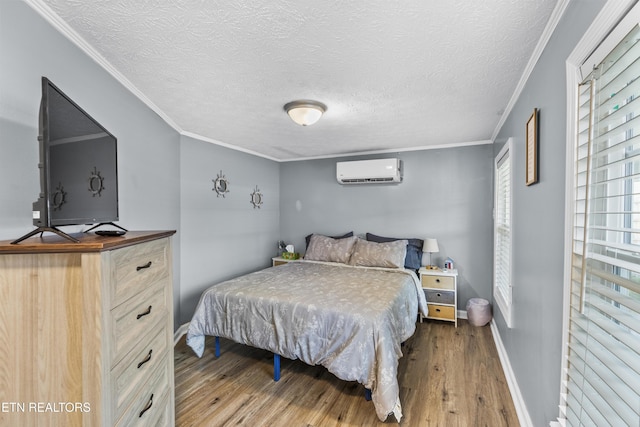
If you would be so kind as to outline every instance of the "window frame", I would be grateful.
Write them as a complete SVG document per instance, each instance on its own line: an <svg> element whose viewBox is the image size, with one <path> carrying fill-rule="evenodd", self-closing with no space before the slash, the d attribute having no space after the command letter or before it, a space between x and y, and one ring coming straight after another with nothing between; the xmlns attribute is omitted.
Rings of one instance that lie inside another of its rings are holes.
<svg viewBox="0 0 640 427"><path fill-rule="evenodd" d="M512 262L513 258L512 254L513 250L513 192L514 188L513 169L513 138L509 138L495 158L494 163L494 248L493 275L493 297L495 302L503 316L506 324L509 328L513 328L513 273ZM503 270L498 264L500 261L500 253L504 252L498 246L502 240L500 237L501 230L503 226L500 222L499 213L501 201L508 205L508 247L504 249L508 257L508 264L505 275L507 277L498 277ZM509 168L508 174L509 188L508 200L504 201L500 200L500 189L501 185L500 176L500 168L502 164L507 164ZM507 286L500 286L505 281L507 282Z"/></svg>
<svg viewBox="0 0 640 427"><path fill-rule="evenodd" d="M636 0L609 0L604 6L566 61L566 126L565 211L565 248L563 303L562 344L561 370L563 374L559 382L559 416L557 420L550 423L551 427L564 425L565 409L564 404L566 389L567 364L569 336L572 256L573 234L573 223L575 212L575 194L574 169L577 126L575 119L577 115L578 99L577 87L591 71L595 65L599 64L615 46L628 32L633 22L638 23L640 16L640 8L636 5Z"/></svg>

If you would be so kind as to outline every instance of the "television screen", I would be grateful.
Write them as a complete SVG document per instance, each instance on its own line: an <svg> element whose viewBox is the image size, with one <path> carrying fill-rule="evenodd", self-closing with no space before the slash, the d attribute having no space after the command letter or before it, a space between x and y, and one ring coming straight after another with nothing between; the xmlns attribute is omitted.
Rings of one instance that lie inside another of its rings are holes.
<svg viewBox="0 0 640 427"><path fill-rule="evenodd" d="M116 138L103 128L52 84L48 80L44 88L47 92L45 110L46 118L43 122L45 128L43 133L45 148L48 148L48 180L49 226L56 226L117 221L118 217L117 162Z"/></svg>
<svg viewBox="0 0 640 427"><path fill-rule="evenodd" d="M10 243L16 244L38 233L53 232L75 242L80 241L59 230L55 226L91 224L111 224L124 231L125 229L113 223L119 219L118 208L117 144L116 138L97 122L50 81L46 77L42 77L42 94L39 115L40 194L38 200L33 203L33 224L38 228Z"/></svg>
<svg viewBox="0 0 640 427"><path fill-rule="evenodd" d="M38 233L52 232L74 241L78 240L59 230L55 226L90 224L112 224L119 228L124 229L112 222L118 219L117 139L45 77L42 77L42 95L39 115L40 185L41 189L39 199L33 203L33 224L38 228L11 243L15 244Z"/></svg>

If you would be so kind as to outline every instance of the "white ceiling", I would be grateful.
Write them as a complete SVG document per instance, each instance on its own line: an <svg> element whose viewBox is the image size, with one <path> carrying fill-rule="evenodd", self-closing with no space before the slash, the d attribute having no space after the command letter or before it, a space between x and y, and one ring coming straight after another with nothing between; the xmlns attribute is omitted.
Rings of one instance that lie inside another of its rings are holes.
<svg viewBox="0 0 640 427"><path fill-rule="evenodd" d="M168 1L130 0L27 0L32 5L182 133L280 161L358 153L486 143L494 137L540 47L548 23L557 13L556 0L455 0L281 1L176 0ZM314 99L327 105L327 111L317 124L304 128L293 123L283 110L283 104L296 99Z"/></svg>

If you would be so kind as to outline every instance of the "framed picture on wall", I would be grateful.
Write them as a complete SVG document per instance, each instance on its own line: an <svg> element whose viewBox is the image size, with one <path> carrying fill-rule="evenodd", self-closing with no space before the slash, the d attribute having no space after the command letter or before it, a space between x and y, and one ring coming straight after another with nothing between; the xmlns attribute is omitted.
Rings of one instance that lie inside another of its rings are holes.
<svg viewBox="0 0 640 427"><path fill-rule="evenodd" d="M528 186L537 182L538 178L538 128L537 121L538 111L535 107L533 112L526 124L526 185Z"/></svg>

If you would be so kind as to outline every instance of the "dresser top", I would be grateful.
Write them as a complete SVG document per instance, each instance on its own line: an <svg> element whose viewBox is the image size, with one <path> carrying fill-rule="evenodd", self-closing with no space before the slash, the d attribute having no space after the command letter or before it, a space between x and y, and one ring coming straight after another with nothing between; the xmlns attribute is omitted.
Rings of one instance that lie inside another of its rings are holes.
<svg viewBox="0 0 640 427"><path fill-rule="evenodd" d="M0 254L54 253L85 252L98 252L111 250L144 242L171 236L175 233L175 230L167 230L163 231L128 231L124 236L99 236L92 232L88 233L75 233L70 235L81 242L76 243L55 234L50 234L46 233L41 237L38 235L25 240L17 244L11 244L11 240L4 241L0 241Z"/></svg>

